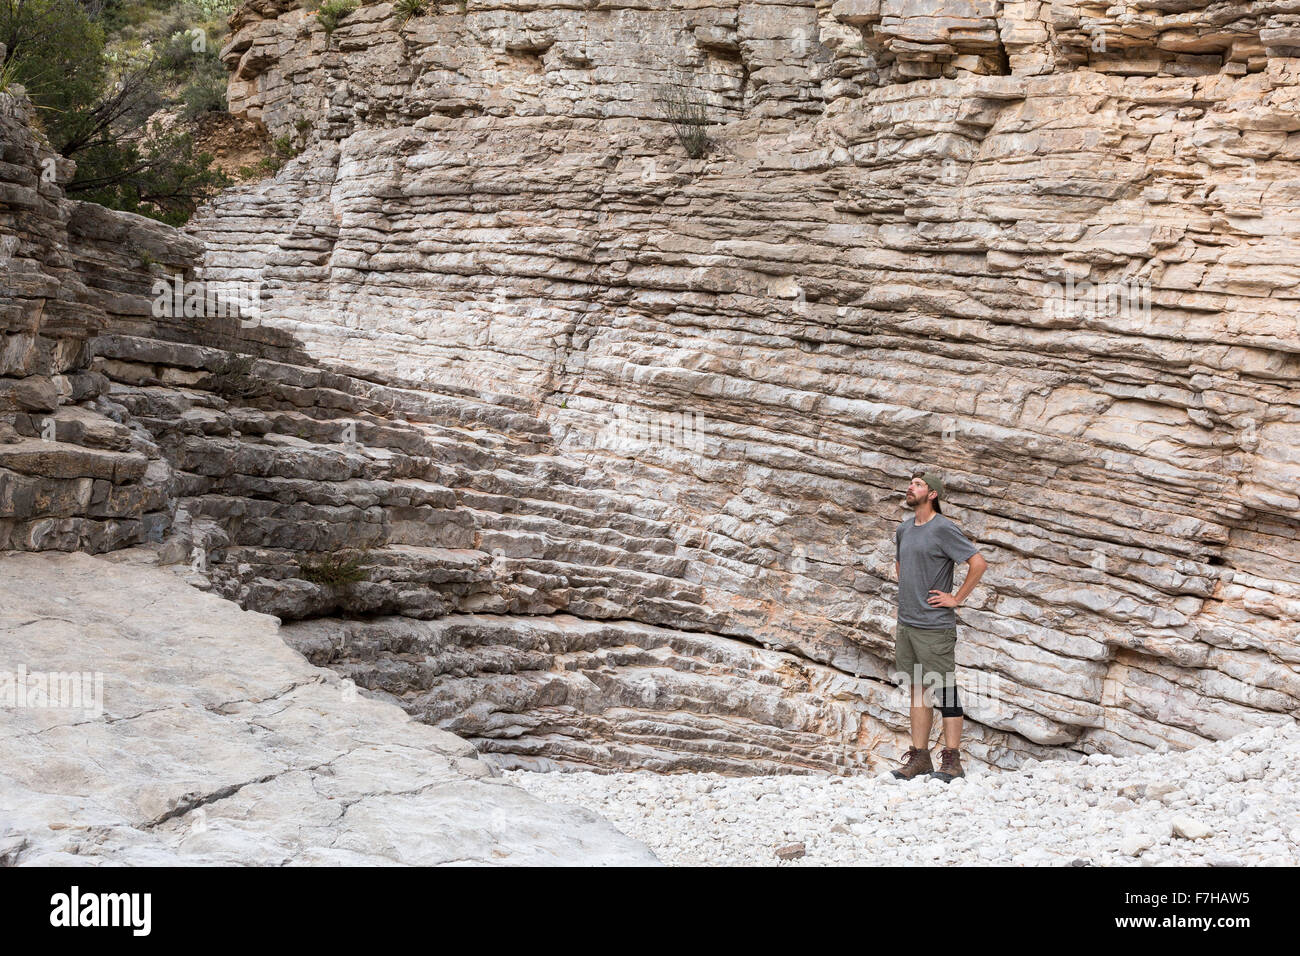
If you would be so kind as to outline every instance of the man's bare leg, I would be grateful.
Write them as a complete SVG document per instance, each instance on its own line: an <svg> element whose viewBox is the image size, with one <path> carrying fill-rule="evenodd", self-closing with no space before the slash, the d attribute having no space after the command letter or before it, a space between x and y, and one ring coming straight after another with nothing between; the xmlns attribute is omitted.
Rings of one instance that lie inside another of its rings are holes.
<svg viewBox="0 0 1300 956"><path fill-rule="evenodd" d="M942 730L945 747L951 750L959 750L963 723L963 716L955 717L942 717Z"/></svg>
<svg viewBox="0 0 1300 956"><path fill-rule="evenodd" d="M925 701L925 690L923 686L913 685L912 698L910 710L910 719L912 746L917 749L928 750L933 715L931 706Z"/></svg>

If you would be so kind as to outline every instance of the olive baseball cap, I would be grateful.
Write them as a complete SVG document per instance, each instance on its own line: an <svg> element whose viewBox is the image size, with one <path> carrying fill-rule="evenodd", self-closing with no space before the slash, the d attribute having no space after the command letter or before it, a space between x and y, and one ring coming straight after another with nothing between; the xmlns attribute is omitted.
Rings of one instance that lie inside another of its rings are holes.
<svg viewBox="0 0 1300 956"><path fill-rule="evenodd" d="M942 500L944 496L944 487L942 478L940 474L934 471L926 471L920 474L920 476L930 489L937 493L937 500Z"/></svg>

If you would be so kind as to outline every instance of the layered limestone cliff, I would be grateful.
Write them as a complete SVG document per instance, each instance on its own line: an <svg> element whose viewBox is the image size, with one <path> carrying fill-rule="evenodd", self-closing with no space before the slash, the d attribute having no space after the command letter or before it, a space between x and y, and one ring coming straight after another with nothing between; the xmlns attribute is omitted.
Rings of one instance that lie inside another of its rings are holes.
<svg viewBox="0 0 1300 956"><path fill-rule="evenodd" d="M0 97L0 628L0 865L450 864L655 865L654 855L587 810L545 803L508 784L463 739L413 722L402 710L307 662L284 643L276 620L209 595L155 565L180 550L188 561L220 528L190 517L184 437L200 434L252 390L248 349L285 358L296 354L284 336L266 336L235 353L240 314L219 301L223 315L161 315L156 284L190 290L198 243L150 220L64 199L60 185L71 171L32 130L32 110L21 94ZM347 378L297 366L291 376L296 383L357 389ZM114 552L110 560L56 551Z"/></svg>
<svg viewBox="0 0 1300 956"><path fill-rule="evenodd" d="M310 626L316 653L403 696L410 708L523 759L570 750L576 759L611 763L630 734L675 762L736 726L721 701L744 700L745 719L782 726L763 699L797 710L783 724L855 748L902 726L898 709L871 703L891 661L892 533L909 469L921 461L946 471L953 516L993 564L963 619L958 665L997 684L1000 708L978 715L974 752L997 763L1035 745L1121 752L1220 737L1250 723L1293 719L1300 690L1300 608L1297 242L1300 12L1272 3L1064 3L922 2L510 4L473 1L398 23L389 4L361 6L328 38L309 12L276 2L246 4L227 50L232 105L307 148L273 183L225 195L196 226L209 274L260 279L268 317L324 361L400 376L445 399L458 424L482 434L481 406L511 408L533 431L507 435L492 463L514 474L496 488L454 486L478 551L494 553L493 580L523 585L531 603L601 623L529 621L506 596L503 618ZM686 158L656 102L663 84L689 85L706 101L713 147L702 159ZM771 685L769 695L714 693L749 671ZM717 639L738 662L720 668L697 647ZM631 672L656 689L638 700L619 679ZM791 655L791 668L762 666L760 647Z"/></svg>
<svg viewBox="0 0 1300 956"><path fill-rule="evenodd" d="M110 380L93 368L95 338L131 312L149 313L149 299L129 293L134 288L147 294L153 269L191 269L200 244L152 220L64 199L60 185L72 172L71 164L57 156L32 130L34 111L23 96L0 92L0 549L105 551L162 537L170 522L169 469L143 429L132 430L111 413Z"/></svg>
<svg viewBox="0 0 1300 956"><path fill-rule="evenodd" d="M286 620L290 643L475 745L499 766L854 771L906 747L906 700L892 687L893 533L910 470L922 462L946 473L949 514L992 564L960 618L960 678L992 697L967 701L970 758L1009 767L1025 757L1183 747L1294 719L1300 694L1300 410L1299 244L1300 14L1279 3L1021 3L866 0L812 3L440 4L400 25L388 3L359 7L328 37L312 14L280 0L253 0L233 18L230 104L304 150L271 180L225 193L186 229L203 279L257 289L247 321L155 317L146 274L131 273L129 294L96 340L93 365L167 487L165 560L191 563L219 593ZM656 100L665 86L685 86L706 105L712 145L689 159ZM303 568L344 547L359 555L363 580L331 583ZM257 357L242 378L225 357L231 350Z"/></svg>

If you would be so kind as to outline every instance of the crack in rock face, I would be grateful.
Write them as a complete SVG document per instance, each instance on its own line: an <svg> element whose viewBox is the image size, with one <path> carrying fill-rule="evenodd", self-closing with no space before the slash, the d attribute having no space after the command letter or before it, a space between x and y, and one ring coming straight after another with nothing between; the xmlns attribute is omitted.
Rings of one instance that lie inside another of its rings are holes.
<svg viewBox="0 0 1300 956"><path fill-rule="evenodd" d="M286 622L283 635L311 660L432 727L463 736L493 768L857 774L891 764L908 745L908 702L893 683L894 539L909 475L922 463L945 474L944 508L991 565L959 612L958 674L968 698L964 752L972 765L1010 770L1029 760L1184 749L1294 722L1300 693L1300 329L1296 315L1295 162L1300 34L1275 4L999 3L959 0L717 5L687 12L648 2L593 12L491 4L413 18L402 33L378 5L341 21L331 37L288 0L241 6L226 50L231 110L304 148L271 179L225 191L181 231L64 198L22 100L0 93L0 252L6 264L0 355L0 550L106 552L144 546L195 586ZM314 786L325 767L250 771L180 795L234 805L263 787ZM666 108L702 109L708 143L684 137ZM236 695L212 701L212 718L245 716L254 705ZM270 739L279 713L256 711L249 732Z"/></svg>

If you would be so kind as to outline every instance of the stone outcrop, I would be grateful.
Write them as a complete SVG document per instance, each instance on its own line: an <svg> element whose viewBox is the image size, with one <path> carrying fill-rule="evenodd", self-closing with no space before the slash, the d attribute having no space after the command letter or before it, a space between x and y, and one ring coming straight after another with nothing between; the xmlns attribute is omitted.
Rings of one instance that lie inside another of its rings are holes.
<svg viewBox="0 0 1300 956"><path fill-rule="evenodd" d="M1060 750L1133 754L1163 743L1179 748L1294 719L1300 692L1300 470L1296 245L1300 63L1286 44L1291 15L1268 3L725 2L691 11L649 2L607 9L470 2L398 23L389 4L363 5L328 37L308 12L281 0L254 0L233 18L230 104L304 150L269 181L223 193L172 247L199 257L185 277L257 287L255 324L154 316L147 271L124 269L88 366L166 490L164 558L244 606L280 616L294 645L438 726L460 732L498 766L852 771L905 746L906 704L892 687L893 534L910 470L921 462L946 472L950 514L992 564L961 616L958 668L997 699L967 707L970 759L1004 767ZM708 110L708 155L686 158L656 100L663 84L687 84ZM90 302L110 297L102 265L80 274ZM113 251L84 240L75 264Z"/></svg>
<svg viewBox="0 0 1300 956"><path fill-rule="evenodd" d="M64 200L59 184L73 168L30 132L31 110L25 99L0 92L0 348L0 548L109 550L152 538L159 539L166 524L164 478L135 435L101 411L109 380L91 369L93 339L113 319L121 270L138 268L151 253L163 264L194 256L200 245L151 220Z"/></svg>
<svg viewBox="0 0 1300 956"><path fill-rule="evenodd" d="M281 641L275 620L195 590L153 564L149 552L123 551L106 558L56 553L0 556L0 642L7 666L21 660L24 670L0 674L6 716L0 728L0 863L7 865L654 865L654 855L588 810L542 801L505 782L460 737L415 722L394 705L373 699L330 671L311 666Z"/></svg>
<svg viewBox="0 0 1300 956"><path fill-rule="evenodd" d="M584 766L670 771L689 767L736 773L869 769L883 735L873 725L880 719L897 720L894 689L788 653L759 649L729 638L626 621L592 621L565 614L546 616L450 614L427 622L389 616L363 621L320 619L285 626L284 638L314 663L332 666L367 687L387 693L418 718L473 740L486 760L537 770Z"/></svg>
<svg viewBox="0 0 1300 956"><path fill-rule="evenodd" d="M785 5L730 3L690 11L659 3L591 10L479 3L398 24L385 3L362 7L327 38L307 13L285 4L245 5L228 48L232 105L310 148L270 184L225 195L191 231L206 242L208 273L258 276L273 319L324 360L408 376L426 391L509 404L545 424L554 460L574 463L602 495L563 493L554 474L513 492L507 515L464 494L482 551L498 545L543 605L631 628L631 639L597 627L599 644L646 640L638 625L668 626L792 653L802 665L882 680L890 658L892 535L903 481L919 460L947 471L952 513L994 565L963 617L959 665L1003 681L1001 717L980 717L1015 742L1128 753L1166 741L1179 748L1294 715L1297 697L1297 352L1295 248L1298 63L1285 42L1296 16L1265 3L1077 4L845 0ZM432 714L453 673L485 690L500 659L534 669L525 683L569 672L569 627L543 638L544 664L524 665L538 631L514 618L452 628L376 622L358 644L355 626L333 625L332 658ZM684 158L655 101L660 83L693 82L707 106L715 148L703 159ZM645 554L622 538L595 536L590 512L645 517L672 546ZM529 702L527 727L559 715L576 725L604 711L571 689L564 708ZM547 575L556 560L605 588L600 601L567 606L581 590ZM657 585L625 575L628 566L680 583L679 607L665 620ZM870 715L860 683L846 698ZM678 663L682 642L664 639L665 654ZM580 745L610 734L569 730ZM395 663L431 650L435 664Z"/></svg>

